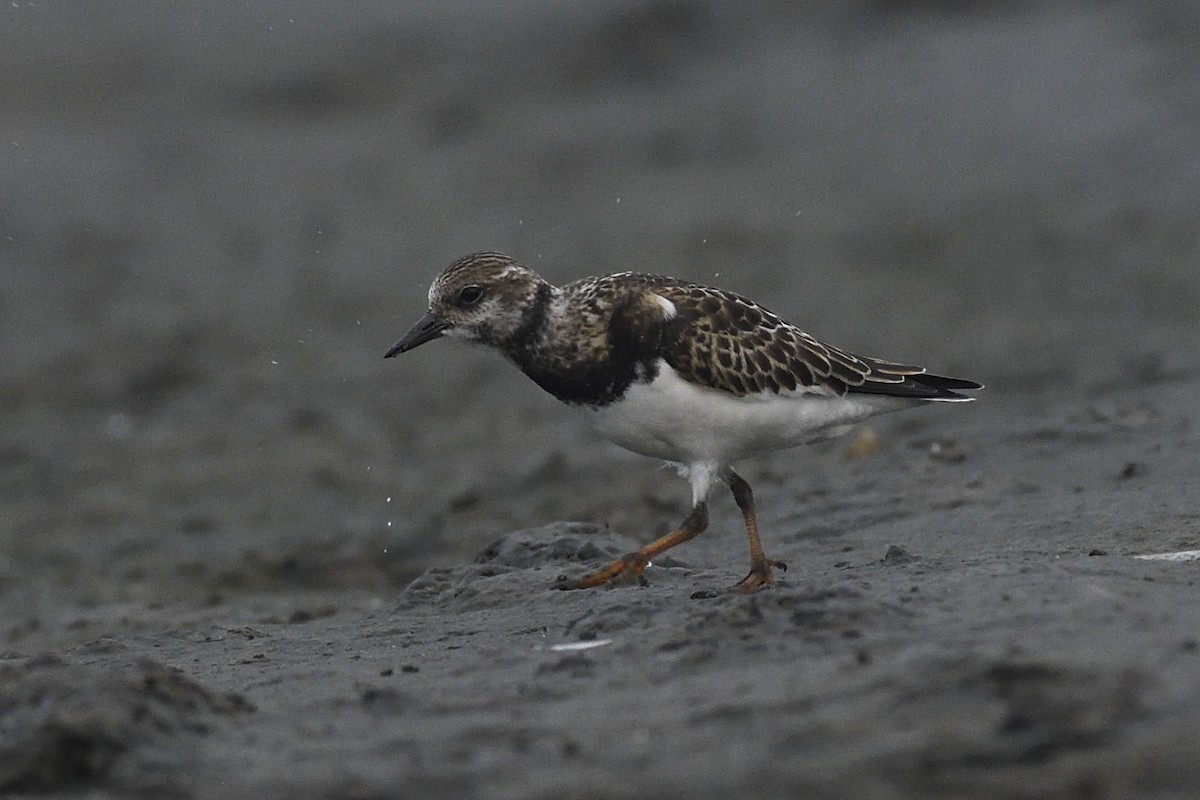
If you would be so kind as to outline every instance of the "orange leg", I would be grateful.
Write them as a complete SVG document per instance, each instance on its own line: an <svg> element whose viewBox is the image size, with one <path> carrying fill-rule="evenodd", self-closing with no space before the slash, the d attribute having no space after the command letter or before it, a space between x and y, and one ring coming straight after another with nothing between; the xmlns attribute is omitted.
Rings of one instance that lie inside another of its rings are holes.
<svg viewBox="0 0 1200 800"><path fill-rule="evenodd" d="M626 583L636 580L644 583L643 571L651 560L667 550L691 539L706 529L708 522L707 504L702 501L696 505L678 528L648 545L619 558L602 568L575 580L560 579L554 586L561 589L575 589L590 588L611 582L616 583Z"/></svg>
<svg viewBox="0 0 1200 800"><path fill-rule="evenodd" d="M774 584L774 578L771 570L773 566L785 571L788 567L782 562L769 559L764 554L758 534L756 515L752 491L750 485L733 470L729 470L726 476L736 502L743 515L749 541L750 563L750 572L742 579L732 586L729 590L741 593L750 593L762 586Z"/></svg>

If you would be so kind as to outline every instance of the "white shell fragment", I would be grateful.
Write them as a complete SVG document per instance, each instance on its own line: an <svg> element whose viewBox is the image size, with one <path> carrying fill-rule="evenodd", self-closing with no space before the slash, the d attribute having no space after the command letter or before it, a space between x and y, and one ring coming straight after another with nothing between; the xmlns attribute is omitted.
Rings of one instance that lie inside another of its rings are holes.
<svg viewBox="0 0 1200 800"><path fill-rule="evenodd" d="M612 639L597 639L591 640L563 643L551 645L548 649L554 652L570 652L586 650L604 646L612 643Z"/></svg>
<svg viewBox="0 0 1200 800"><path fill-rule="evenodd" d="M1187 562L1200 560L1200 550L1185 550L1165 553L1135 555L1134 558L1144 560L1166 561L1175 562Z"/></svg>

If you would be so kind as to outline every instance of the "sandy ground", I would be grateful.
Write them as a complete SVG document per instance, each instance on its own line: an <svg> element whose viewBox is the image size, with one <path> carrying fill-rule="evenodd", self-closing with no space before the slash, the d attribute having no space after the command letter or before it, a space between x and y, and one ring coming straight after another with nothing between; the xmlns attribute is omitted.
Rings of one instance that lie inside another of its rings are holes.
<svg viewBox="0 0 1200 800"><path fill-rule="evenodd" d="M682 0L556 4L525 2L441 7L378 3L106 4L13 3L0 10L0 410L0 639L0 792L3 796L260 798L493 797L1193 797L1200 782L1200 566L1133 556L1200 549L1200 325L1200 52L1200 10L1194 2L968 3L712 4ZM835 344L987 382L979 403L880 418L863 438L768 456L741 469L755 487L768 552L791 566L776 588L743 598L718 591L745 572L744 536L732 501L716 498L712 530L651 568L648 586L561 593L552 582L667 530L687 512L687 485L667 469L599 442L566 410L492 355L440 342L390 362L381 356L421 312L428 279L448 261L475 249L507 249L556 280L634 267L739 289Z"/></svg>

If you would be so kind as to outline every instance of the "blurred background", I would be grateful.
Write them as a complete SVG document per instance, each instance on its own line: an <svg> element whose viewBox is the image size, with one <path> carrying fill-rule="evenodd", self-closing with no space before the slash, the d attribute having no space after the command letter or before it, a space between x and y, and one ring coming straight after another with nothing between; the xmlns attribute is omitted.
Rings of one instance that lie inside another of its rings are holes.
<svg viewBox="0 0 1200 800"><path fill-rule="evenodd" d="M431 564L458 562L504 531L564 519L587 519L645 537L686 508L686 488L672 475L596 441L569 413L493 355L441 342L389 362L381 356L422 313L427 283L444 264L474 249L507 250L555 282L624 269L665 273L741 291L838 346L985 381L988 404L1036 413L1062 401L1197 374L1200 294L1200 4L1178 0L1110 2L774 2L734 4L689 0L464 2L10 3L0 10L0 410L0 565L1 637L13 647L92 635L115 624L162 625L151 617L300 592L378 604ZM792 470L789 454L760 469Z"/></svg>

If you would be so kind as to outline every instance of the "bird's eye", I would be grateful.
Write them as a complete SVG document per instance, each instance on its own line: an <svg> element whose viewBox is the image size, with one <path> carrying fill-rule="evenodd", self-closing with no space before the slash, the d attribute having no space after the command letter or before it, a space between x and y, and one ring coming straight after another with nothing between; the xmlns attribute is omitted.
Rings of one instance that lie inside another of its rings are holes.
<svg viewBox="0 0 1200 800"><path fill-rule="evenodd" d="M477 304L482 298L484 294L484 290L481 286L475 285L468 285L460 290L457 298L460 305L465 306L471 306Z"/></svg>

